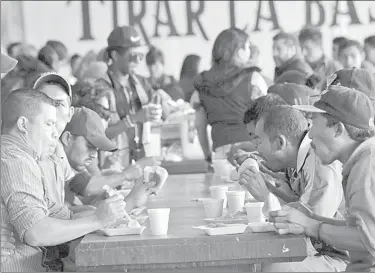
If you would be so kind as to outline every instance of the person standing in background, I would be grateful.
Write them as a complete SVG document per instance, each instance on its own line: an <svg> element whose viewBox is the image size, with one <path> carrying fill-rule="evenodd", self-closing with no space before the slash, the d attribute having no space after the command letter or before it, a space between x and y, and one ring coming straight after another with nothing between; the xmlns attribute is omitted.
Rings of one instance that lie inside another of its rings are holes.
<svg viewBox="0 0 375 273"><path fill-rule="evenodd" d="M179 99L184 99L184 95L183 91L174 77L170 75L166 75L164 71L164 56L161 50L153 46L152 46L146 55L146 63L150 73L150 83L153 89L156 90L163 89L175 102Z"/></svg>
<svg viewBox="0 0 375 273"><path fill-rule="evenodd" d="M162 113L162 106L151 103L153 96L157 95L145 78L135 74L135 70L144 56L141 45L141 38L135 29L129 26L118 26L110 34L107 40L108 44L107 52L108 56L108 74L110 83L114 90L116 109L119 118L118 122L109 125L106 131L107 136L111 139L121 135L124 139L124 146L118 148L123 150L122 163L125 167L133 161L145 157L145 153L143 143L143 124L149 121L157 121L161 119Z"/></svg>
<svg viewBox="0 0 375 273"><path fill-rule="evenodd" d="M375 74L375 35L367 37L364 41L365 59L365 60L362 64L362 68L363 68L370 71L371 73Z"/></svg>
<svg viewBox="0 0 375 273"><path fill-rule="evenodd" d="M212 133L213 149L215 152L215 159L226 159L228 153L233 147L250 140L242 120L244 114L251 105L254 100L262 94L253 91L252 76L258 73L253 67L248 67L250 56L250 43L248 34L242 30L235 28L230 28L220 33L215 41L212 52L212 66L209 71L205 71L196 77L194 85L199 94L200 100L207 117L208 122L212 127Z"/></svg>

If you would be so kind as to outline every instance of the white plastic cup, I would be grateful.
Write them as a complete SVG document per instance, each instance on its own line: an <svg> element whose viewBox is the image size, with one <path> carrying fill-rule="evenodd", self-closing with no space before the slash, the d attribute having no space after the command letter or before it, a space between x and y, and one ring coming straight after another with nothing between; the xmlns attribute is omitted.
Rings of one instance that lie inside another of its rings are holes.
<svg viewBox="0 0 375 273"><path fill-rule="evenodd" d="M217 218L222 216L223 212L223 207L224 199L207 199L203 201L203 203L205 211L206 218Z"/></svg>
<svg viewBox="0 0 375 273"><path fill-rule="evenodd" d="M260 222L264 222L265 220L264 216L263 215L262 210L264 203L265 202L254 202L250 203L246 203L245 206L247 214L248 221L249 223Z"/></svg>
<svg viewBox="0 0 375 273"><path fill-rule="evenodd" d="M152 235L156 236L165 235L168 233L168 226L169 222L170 208L160 208L156 209L149 209L147 210L150 222L151 227Z"/></svg>
<svg viewBox="0 0 375 273"><path fill-rule="evenodd" d="M223 204L223 208L226 208L227 206L227 198L226 193L230 187L222 185L224 186L212 186L209 188L210 190L211 197L214 199L222 199L224 200Z"/></svg>
<svg viewBox="0 0 375 273"><path fill-rule="evenodd" d="M235 213L243 209L245 200L245 191L228 191L227 193L226 191L228 206L228 212L231 213Z"/></svg>

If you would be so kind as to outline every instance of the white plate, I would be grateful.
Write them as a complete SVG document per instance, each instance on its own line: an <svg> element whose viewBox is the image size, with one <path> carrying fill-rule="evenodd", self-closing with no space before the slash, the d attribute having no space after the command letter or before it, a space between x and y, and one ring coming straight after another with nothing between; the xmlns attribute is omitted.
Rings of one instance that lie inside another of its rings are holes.
<svg viewBox="0 0 375 273"><path fill-rule="evenodd" d="M107 236L116 236L135 235L140 235L144 231L146 227L144 226L139 227L141 228L121 228L103 229L97 231Z"/></svg>
<svg viewBox="0 0 375 273"><path fill-rule="evenodd" d="M192 227L194 228L203 230L206 234L210 236L217 235L225 235L236 234L240 234L244 233L247 227L247 225L243 224L230 224L220 227L212 227L206 226Z"/></svg>
<svg viewBox="0 0 375 273"><path fill-rule="evenodd" d="M249 223L248 225L253 233L270 232L275 232L275 228L273 224L268 222L252 222L254 223Z"/></svg>

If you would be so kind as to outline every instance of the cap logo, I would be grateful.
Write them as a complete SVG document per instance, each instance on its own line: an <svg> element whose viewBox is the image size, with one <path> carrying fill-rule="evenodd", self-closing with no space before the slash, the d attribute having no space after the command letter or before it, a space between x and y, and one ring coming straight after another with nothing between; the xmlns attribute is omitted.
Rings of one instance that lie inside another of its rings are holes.
<svg viewBox="0 0 375 273"><path fill-rule="evenodd" d="M140 36L134 36L136 37L130 36L131 43L132 41L134 43L139 41L140 40Z"/></svg>

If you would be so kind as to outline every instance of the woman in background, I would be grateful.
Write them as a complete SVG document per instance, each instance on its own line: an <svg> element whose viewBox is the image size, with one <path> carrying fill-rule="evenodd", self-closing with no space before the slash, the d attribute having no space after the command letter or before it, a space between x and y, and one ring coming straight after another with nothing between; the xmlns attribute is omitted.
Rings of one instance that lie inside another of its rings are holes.
<svg viewBox="0 0 375 273"><path fill-rule="evenodd" d="M205 71L196 77L194 84L199 93L200 100L206 114L208 122L212 127L211 133L213 144L213 149L215 152L214 159L226 159L228 153L234 146L242 144L249 141L249 136L243 121L244 114L251 106L254 100L260 96L265 95L267 91L259 88L254 88L253 78L261 79L262 78L256 70L249 61L251 57L250 42L248 34L242 30L235 28L230 28L220 33L215 41L212 52L212 66L209 71Z"/></svg>

